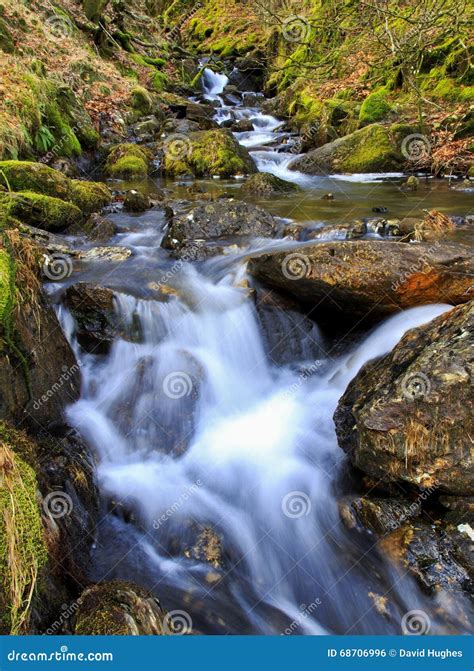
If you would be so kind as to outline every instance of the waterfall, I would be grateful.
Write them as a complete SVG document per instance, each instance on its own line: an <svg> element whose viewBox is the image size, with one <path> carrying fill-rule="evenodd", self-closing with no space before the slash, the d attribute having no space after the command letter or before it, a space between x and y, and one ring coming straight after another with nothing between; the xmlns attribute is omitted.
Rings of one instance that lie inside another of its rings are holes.
<svg viewBox="0 0 474 671"><path fill-rule="evenodd" d="M223 91L228 82L228 77L224 74L217 73L206 67L203 72L201 80L202 82L203 92L205 96L211 99L216 99Z"/></svg>
<svg viewBox="0 0 474 671"><path fill-rule="evenodd" d="M386 321L351 354L337 361L303 361L278 367L269 360L252 298L241 282L242 270L235 267L219 278L212 277L212 262L205 276L186 264L174 286L177 295L165 303L116 294L116 309L125 330L104 360L85 354L82 398L68 410L68 418L94 449L98 459L97 475L102 495L127 509L135 521L136 544L147 557L148 571L158 571L150 582L167 581L176 592L193 592L220 613L239 612L253 633L282 633L267 613L281 613L287 623L298 617L302 604L317 604L299 625L299 633L343 632L360 617L360 589L364 590L364 568L351 569L350 579L339 579L352 552L339 522L335 483L346 458L336 443L332 414L349 380L367 360L389 351L407 329L425 323L449 306L417 307ZM222 535L231 568L218 589L205 584L206 565L170 551L186 537L191 523L210 527ZM373 633L380 625L380 617L365 617L361 630ZM385 590L381 566L378 577L371 577L371 589ZM411 608L418 598L414 584L409 590ZM339 549L340 543L349 548L347 558ZM71 335L70 320L61 315ZM399 594L401 613L405 596Z"/></svg>

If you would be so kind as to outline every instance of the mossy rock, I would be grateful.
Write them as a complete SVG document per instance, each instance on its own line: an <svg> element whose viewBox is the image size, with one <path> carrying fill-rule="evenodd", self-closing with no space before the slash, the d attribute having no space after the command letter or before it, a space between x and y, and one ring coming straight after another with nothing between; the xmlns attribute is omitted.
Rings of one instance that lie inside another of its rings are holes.
<svg viewBox="0 0 474 671"><path fill-rule="evenodd" d="M131 97L132 107L136 110L144 115L148 114L152 111L153 105L152 98L150 94L145 88L140 86L137 86L132 89L131 93Z"/></svg>
<svg viewBox="0 0 474 671"><path fill-rule="evenodd" d="M0 161L0 184L5 185L13 191L29 191L65 200L69 199L71 192L71 187L70 180L60 172L40 163L24 161L12 161Z"/></svg>
<svg viewBox="0 0 474 671"><path fill-rule="evenodd" d="M173 625L155 597L144 589L131 583L115 581L91 586L82 593L78 601L79 605L74 632L77 635L164 635L174 633L172 629Z"/></svg>
<svg viewBox="0 0 474 671"><path fill-rule="evenodd" d="M262 172L251 176L243 185L241 188L241 192L249 195L268 196L279 194L291 194L302 190L297 184L289 182L269 173Z"/></svg>
<svg viewBox="0 0 474 671"><path fill-rule="evenodd" d="M44 124L54 138L54 148L57 154L65 157L80 156L82 152L81 144L76 134L71 125L71 121L67 117L55 101L46 105L44 113Z"/></svg>
<svg viewBox="0 0 474 671"><path fill-rule="evenodd" d="M75 204L53 197L39 194L32 192L25 191L16 193L0 196L0 208L6 204L10 205L10 212L13 217L16 217L24 223L50 231L61 231L76 222L82 220L83 216L81 211Z"/></svg>
<svg viewBox="0 0 474 671"><path fill-rule="evenodd" d="M98 182L93 182L78 180L71 180L71 200L82 212L84 216L88 216L93 213L101 210L111 202L112 196L111 192L105 184Z"/></svg>
<svg viewBox="0 0 474 671"><path fill-rule="evenodd" d="M394 125L390 129L379 124L372 124L314 150L302 157L297 159L290 164L290 169L300 171L307 174L344 173L360 173L381 172L398 170L404 165L404 158L401 152L401 145L404 136L416 131L408 126Z"/></svg>
<svg viewBox="0 0 474 671"><path fill-rule="evenodd" d="M173 135L164 144L163 168L166 175L171 176L187 174L191 174L197 177L210 176L230 177L235 175L252 174L257 172L256 166L248 151L238 143L230 131L220 129L216 130L191 132L183 141L174 140Z"/></svg>
<svg viewBox="0 0 474 671"><path fill-rule="evenodd" d="M130 143L124 143L113 148L109 154L105 166L105 174L110 177L127 179L132 177L145 176L148 174L151 161L151 154L146 149Z"/></svg>
<svg viewBox="0 0 474 671"><path fill-rule="evenodd" d="M47 552L37 500L37 484L35 472L29 463L33 449L24 435L15 431L3 423L0 424L0 634L10 634L27 633L28 627L30 605L35 592L37 583L47 562Z"/></svg>
<svg viewBox="0 0 474 671"><path fill-rule="evenodd" d="M392 108L387 99L387 92L385 88L383 88L371 93L363 102L359 114L359 122L362 127L384 119L388 116L392 109Z"/></svg>

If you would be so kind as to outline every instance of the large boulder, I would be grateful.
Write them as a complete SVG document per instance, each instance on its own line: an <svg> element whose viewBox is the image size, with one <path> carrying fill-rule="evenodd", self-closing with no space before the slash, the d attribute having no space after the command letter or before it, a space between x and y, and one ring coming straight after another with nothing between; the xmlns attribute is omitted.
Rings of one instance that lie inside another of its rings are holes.
<svg viewBox="0 0 474 671"><path fill-rule="evenodd" d="M159 602L155 597L144 589L131 583L114 581L91 586L80 595L74 634L79 635L168 635L174 633L172 617L166 615Z"/></svg>
<svg viewBox="0 0 474 671"><path fill-rule="evenodd" d="M428 324L408 332L390 354L367 364L349 385L340 401L334 417L339 444L348 454L353 464L381 483L404 482L416 487L431 488L454 494L474 495L474 477L472 439L474 432L474 423L471 411L474 353L474 300L443 314Z"/></svg>
<svg viewBox="0 0 474 671"><path fill-rule="evenodd" d="M112 178L124 179L128 179L136 177L143 177L147 175L151 167L151 152L144 147L129 143L125 143L115 146L109 153L104 168L105 175Z"/></svg>
<svg viewBox="0 0 474 671"><path fill-rule="evenodd" d="M25 423L36 427L45 427L61 418L64 407L77 399L80 391L80 375L79 366L69 345L64 336L56 316L42 292L39 275L42 259L38 249L31 241L21 237L17 229L4 232L3 244L0 248L0 349L0 418L18 425ZM68 262L64 259L66 272Z"/></svg>
<svg viewBox="0 0 474 671"><path fill-rule="evenodd" d="M198 177L211 176L228 177L256 173L257 169L255 164L247 149L239 144L230 131L223 129L193 132L188 135L171 135L163 141L163 157L162 164L164 173L168 176L184 175L189 174Z"/></svg>
<svg viewBox="0 0 474 671"><path fill-rule="evenodd" d="M403 137L410 133L410 129L404 126L394 126L387 128L379 124L372 124L350 134L323 145L296 159L289 165L290 169L309 174L346 173L363 173L393 171L400 170L406 160L403 155L401 149Z"/></svg>
<svg viewBox="0 0 474 671"><path fill-rule="evenodd" d="M176 217L171 221L162 244L166 248L174 250L181 250L192 247L198 241L206 241L213 242L234 236L242 236L271 237L276 234L278 227L277 222L271 214L261 208L248 203L228 199L199 205L188 214Z"/></svg>
<svg viewBox="0 0 474 671"><path fill-rule="evenodd" d="M441 302L455 304L469 301L474 263L471 251L466 245L451 243L425 243L413 244L368 240L323 242L319 244L294 248L287 252L276 252L259 256L250 261L249 268L254 276L272 288L282 289L302 301L337 315L364 317L374 320L383 316L417 305Z"/></svg>

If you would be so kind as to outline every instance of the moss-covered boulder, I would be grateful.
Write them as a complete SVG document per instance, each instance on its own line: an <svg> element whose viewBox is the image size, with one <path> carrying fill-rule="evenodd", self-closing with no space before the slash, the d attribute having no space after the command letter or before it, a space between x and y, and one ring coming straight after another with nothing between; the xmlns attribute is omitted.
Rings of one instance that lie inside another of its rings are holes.
<svg viewBox="0 0 474 671"><path fill-rule="evenodd" d="M149 172L151 160L150 152L144 148L130 143L124 143L113 148L109 154L105 166L105 173L108 177L126 179L134 177L146 176Z"/></svg>
<svg viewBox="0 0 474 671"><path fill-rule="evenodd" d="M29 463L32 457L32 447L26 438L0 422L0 634L18 634L27 632L30 618L30 608L35 596L37 583L47 562L47 553L37 496L37 482L34 470Z"/></svg>
<svg viewBox="0 0 474 671"><path fill-rule="evenodd" d="M269 173L261 172L250 177L241 187L241 193L251 195L266 197L266 196L292 194L296 192L301 191L301 187L296 184L289 182Z"/></svg>
<svg viewBox="0 0 474 671"><path fill-rule="evenodd" d="M84 216L88 216L93 213L101 210L111 202L112 198L112 194L105 184L98 182L93 182L81 180L71 180L71 194L70 199L81 211Z"/></svg>
<svg viewBox="0 0 474 671"><path fill-rule="evenodd" d="M74 223L83 218L81 210L74 204L60 199L32 192L23 192L0 195L0 209L8 208L10 215L22 221L23 223L44 229L48 231L59 231L63 230Z"/></svg>
<svg viewBox="0 0 474 671"><path fill-rule="evenodd" d="M163 170L166 175L171 176L190 174L197 177L212 176L229 177L237 175L252 174L257 172L256 166L247 149L239 144L230 131L223 129L193 132L186 136L171 136L164 141L163 152Z"/></svg>
<svg viewBox="0 0 474 671"><path fill-rule="evenodd" d="M82 0L83 11L86 15L88 19L94 22L98 22L103 12L106 8L110 0Z"/></svg>
<svg viewBox="0 0 474 671"><path fill-rule="evenodd" d="M408 127L394 126L387 128L379 124L371 124L348 135L326 144L293 161L289 166L290 169L309 174L348 173L364 173L400 170L405 161L401 149L403 137L411 132Z"/></svg>
<svg viewBox="0 0 474 671"><path fill-rule="evenodd" d="M79 635L165 635L173 633L173 623L161 606L157 598L146 590L132 583L115 581L99 584L88 588L80 595L74 634Z"/></svg>
<svg viewBox="0 0 474 671"><path fill-rule="evenodd" d="M71 189L70 180L60 172L49 167L41 163L26 161L15 161L0 161L0 184L5 186L10 190L18 192L24 191L33 192L65 200L69 200L71 193Z"/></svg>
<svg viewBox="0 0 474 671"><path fill-rule="evenodd" d="M474 477L472 439L474 424L471 408L473 376L474 300L438 317L429 323L409 331L389 354L365 365L350 384L340 401L334 417L339 444L348 454L354 465L382 483L403 482L415 487L430 488L458 495L474 496Z"/></svg>
<svg viewBox="0 0 474 671"><path fill-rule="evenodd" d="M385 88L381 88L369 94L362 104L359 114L359 122L362 127L382 120L388 116L392 109L391 105L387 100L387 92Z"/></svg>

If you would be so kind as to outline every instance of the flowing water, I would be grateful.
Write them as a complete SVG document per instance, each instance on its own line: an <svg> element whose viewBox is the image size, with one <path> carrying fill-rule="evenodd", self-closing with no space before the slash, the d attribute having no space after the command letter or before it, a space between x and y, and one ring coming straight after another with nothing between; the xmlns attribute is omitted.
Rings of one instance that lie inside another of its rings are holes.
<svg viewBox="0 0 474 671"><path fill-rule="evenodd" d="M151 212L139 217L117 215L116 222L125 222L128 230L118 235L115 242L131 248L135 255L120 268L82 268L80 280L100 280L116 289L115 306L122 330L107 355L84 354L76 342L74 321L64 307L57 308L64 328L82 364L83 388L81 399L68 410L68 418L92 447L97 460L97 476L104 507L91 573L91 579L129 579L152 589L170 611L176 612L198 633L243 634L399 633L402 614L421 607L430 613L436 630L435 602L423 597L413 581L383 560L373 539L348 533L340 521L337 501L353 489L345 456L337 444L332 417L338 401L349 382L366 361L390 351L406 330L427 322L450 307L442 304L414 308L387 320L344 355L332 356L332 346L315 326L308 335L290 323L291 338L312 340L284 364L274 364L253 297L245 284L245 254L209 260L198 266L170 260L159 247L165 222ZM266 143L270 134L279 143L277 120L260 115L255 123L255 137L247 133L238 139L249 146ZM219 98L226 80L204 72L204 95ZM167 299L143 290L151 278L166 277ZM211 538L211 565L195 550L197 538ZM390 617L381 615L374 606L373 595L388 597ZM274 170L279 172L286 160L275 150ZM254 153L260 167L267 165L267 152ZM216 113L221 120L231 111L223 105ZM217 536L221 540L222 560L217 562ZM247 116L253 110L237 109Z"/></svg>

